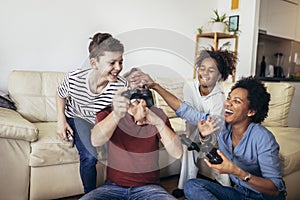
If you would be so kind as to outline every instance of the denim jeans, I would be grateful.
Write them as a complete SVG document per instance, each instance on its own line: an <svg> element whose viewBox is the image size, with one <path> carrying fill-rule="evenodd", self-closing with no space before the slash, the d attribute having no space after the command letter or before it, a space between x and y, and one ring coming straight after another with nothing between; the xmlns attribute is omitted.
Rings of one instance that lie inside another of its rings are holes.
<svg viewBox="0 0 300 200"><path fill-rule="evenodd" d="M160 186L155 184L151 184L142 186L134 187L125 187L119 186L113 183L104 183L103 185L83 196L80 200L123 200L121 199L128 200L172 200L176 199L176 198L169 194L165 189Z"/></svg>
<svg viewBox="0 0 300 200"><path fill-rule="evenodd" d="M92 146L91 141L91 129L92 129L94 125L90 123L85 120L78 118L67 118L67 122L71 127L73 129L75 138L74 139L75 145L79 153L80 159L80 174L84 189L84 192L87 193L96 188L97 172L96 168L97 158L97 153L96 148Z"/></svg>
<svg viewBox="0 0 300 200"><path fill-rule="evenodd" d="M262 195L261 193L257 193L244 187L236 185L235 187L229 187L223 186L217 183L212 182L207 180L199 179L191 179L185 184L184 189L185 197L190 200L230 200L236 199L243 200L262 200L269 199L280 200L284 200L285 198L285 192L281 192L279 196L277 197L273 197Z"/></svg>

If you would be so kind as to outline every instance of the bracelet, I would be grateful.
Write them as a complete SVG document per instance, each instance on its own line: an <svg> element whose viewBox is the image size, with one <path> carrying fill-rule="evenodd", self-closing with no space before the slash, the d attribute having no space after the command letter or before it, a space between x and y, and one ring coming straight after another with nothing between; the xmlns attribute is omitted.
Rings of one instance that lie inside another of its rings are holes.
<svg viewBox="0 0 300 200"><path fill-rule="evenodd" d="M210 135L203 137L202 137L200 133L200 142L204 143L208 141L209 139L210 141L211 136Z"/></svg>

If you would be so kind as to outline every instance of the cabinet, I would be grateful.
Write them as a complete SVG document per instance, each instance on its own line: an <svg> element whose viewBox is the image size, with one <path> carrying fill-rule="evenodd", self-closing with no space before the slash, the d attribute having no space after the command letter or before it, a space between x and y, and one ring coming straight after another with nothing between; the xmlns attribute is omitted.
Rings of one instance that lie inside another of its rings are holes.
<svg viewBox="0 0 300 200"><path fill-rule="evenodd" d="M269 35L290 39L295 39L296 35L297 22L298 10L298 1L294 0L261 0L260 3L259 29Z"/></svg>
<svg viewBox="0 0 300 200"><path fill-rule="evenodd" d="M196 76L196 61L200 51L204 49L206 49L212 47L215 49L217 49L221 48L230 50L237 53L238 41L238 36L224 33L215 32L213 33L209 33L197 34L196 37L196 46L195 51L194 66L194 70L193 77L195 80ZM232 74L232 82L235 82L235 74L236 70L234 70Z"/></svg>
<svg viewBox="0 0 300 200"><path fill-rule="evenodd" d="M295 40L300 42L300 3L299 1L298 8L298 14L296 22L296 33Z"/></svg>

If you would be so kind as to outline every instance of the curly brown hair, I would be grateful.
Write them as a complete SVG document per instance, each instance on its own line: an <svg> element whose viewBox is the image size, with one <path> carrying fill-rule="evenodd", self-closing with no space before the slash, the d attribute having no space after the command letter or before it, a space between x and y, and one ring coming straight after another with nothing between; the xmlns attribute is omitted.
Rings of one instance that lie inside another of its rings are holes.
<svg viewBox="0 0 300 200"><path fill-rule="evenodd" d="M255 78L255 77L250 76L248 77L243 77L232 86L231 91L231 93L234 89L241 88L242 88L248 91L248 97L247 97L249 101L249 109L256 111L255 115L250 118L252 118L252 122L256 123L260 123L264 121L264 119L268 116L270 97L270 93L267 92L267 89L263 83L263 82Z"/></svg>
<svg viewBox="0 0 300 200"><path fill-rule="evenodd" d="M231 51L227 50L220 49L216 50L212 47L209 49L201 50L199 55L197 58L196 63L196 67L198 68L200 67L203 60L207 58L211 58L215 60L217 64L217 67L221 75L223 81L224 81L229 77L227 76L232 75L232 73L235 69L236 64L238 60L236 53Z"/></svg>

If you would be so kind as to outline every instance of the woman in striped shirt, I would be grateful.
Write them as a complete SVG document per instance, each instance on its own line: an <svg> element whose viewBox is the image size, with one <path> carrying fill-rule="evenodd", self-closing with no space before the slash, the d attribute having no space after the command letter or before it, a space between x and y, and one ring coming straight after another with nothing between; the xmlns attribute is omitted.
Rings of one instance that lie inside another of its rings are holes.
<svg viewBox="0 0 300 200"><path fill-rule="evenodd" d="M97 173L96 169L97 157L97 151L91 144L90 136L91 132L90 131L95 123L96 112L97 113L107 107L111 106L112 98L118 89L127 85L126 80L118 75L123 68L122 64L123 60L124 46L119 41L107 33L96 33L93 37L89 45L89 56L91 68L77 70L67 73L64 79L57 89L56 101L57 109L57 132L60 137L67 141L69 140L66 134L68 130L72 136L73 134L75 144L80 156L80 173L85 193L87 193L96 187L96 181Z"/></svg>

